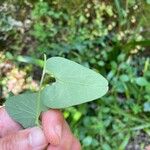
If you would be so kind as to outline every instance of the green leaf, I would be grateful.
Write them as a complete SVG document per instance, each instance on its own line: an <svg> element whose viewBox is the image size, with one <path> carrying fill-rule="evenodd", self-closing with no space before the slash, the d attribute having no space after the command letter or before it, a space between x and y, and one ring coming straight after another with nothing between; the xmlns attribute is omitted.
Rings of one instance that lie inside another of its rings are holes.
<svg viewBox="0 0 150 150"><path fill-rule="evenodd" d="M130 134L128 133L124 138L124 139L118 149L118 150L122 150L126 149L126 147L130 139Z"/></svg>
<svg viewBox="0 0 150 150"><path fill-rule="evenodd" d="M104 150L111 150L111 148L108 143L103 143L102 147L103 149Z"/></svg>
<svg viewBox="0 0 150 150"><path fill-rule="evenodd" d="M120 75L120 77L121 81L126 82L130 81L129 80L129 79L128 75L124 74Z"/></svg>
<svg viewBox="0 0 150 150"><path fill-rule="evenodd" d="M147 4L150 4L150 0L146 0Z"/></svg>
<svg viewBox="0 0 150 150"><path fill-rule="evenodd" d="M10 60L15 61L26 63L36 65L40 67L43 67L44 65L44 61L42 60L27 56L17 55L19 56L13 56L10 52L6 52L6 58Z"/></svg>
<svg viewBox="0 0 150 150"><path fill-rule="evenodd" d="M108 83L106 79L103 76L96 72L82 66L72 61L59 57L53 57L49 59L48 58L46 65L46 73L50 74L50 75L55 77L56 81L56 82L51 85L50 85L43 89L42 94L41 92L41 97L44 102L43 103L47 106L51 108L63 108L83 103L97 99L104 95L108 90Z"/></svg>
<svg viewBox="0 0 150 150"><path fill-rule="evenodd" d="M38 94L36 93L27 93L29 94L25 93L27 94L22 94L17 96L13 96L7 99L6 103L5 104L6 109L11 118L12 118L17 122L19 123L25 128L36 126L36 118L40 116L37 116L37 100ZM43 108L44 111L45 110L47 110L43 107L41 107L41 112Z"/></svg>
<svg viewBox="0 0 150 150"><path fill-rule="evenodd" d="M88 136L84 138L83 142L85 146L88 146L92 144L92 140L93 140L91 136Z"/></svg>
<svg viewBox="0 0 150 150"><path fill-rule="evenodd" d="M149 102L145 102L144 105L144 112L150 112L150 102L148 101Z"/></svg>
<svg viewBox="0 0 150 150"><path fill-rule="evenodd" d="M148 85L148 81L143 77L140 77L136 78L136 84L140 86L144 86Z"/></svg>

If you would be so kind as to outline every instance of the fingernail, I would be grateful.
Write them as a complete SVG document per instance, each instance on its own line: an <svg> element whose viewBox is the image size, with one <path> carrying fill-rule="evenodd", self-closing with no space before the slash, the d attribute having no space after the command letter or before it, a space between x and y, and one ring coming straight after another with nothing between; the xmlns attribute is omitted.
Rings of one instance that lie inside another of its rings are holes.
<svg viewBox="0 0 150 150"><path fill-rule="evenodd" d="M58 135L59 139L60 140L61 140L62 130L62 126L60 125L56 125L54 128L56 134Z"/></svg>
<svg viewBox="0 0 150 150"><path fill-rule="evenodd" d="M33 128L32 128L29 135L29 142L30 144L33 148L36 147L43 145L45 141L45 138L43 133L41 129L37 127Z"/></svg>

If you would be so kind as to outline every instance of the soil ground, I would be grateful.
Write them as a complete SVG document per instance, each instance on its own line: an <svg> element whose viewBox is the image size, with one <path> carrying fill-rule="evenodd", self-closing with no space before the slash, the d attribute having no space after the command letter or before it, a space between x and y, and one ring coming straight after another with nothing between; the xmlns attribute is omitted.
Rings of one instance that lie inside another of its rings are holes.
<svg viewBox="0 0 150 150"><path fill-rule="evenodd" d="M146 149L145 149L149 144L150 146L150 136L142 132L140 133L133 139L131 139L131 140L128 145L127 144L126 150L150 150L150 147Z"/></svg>

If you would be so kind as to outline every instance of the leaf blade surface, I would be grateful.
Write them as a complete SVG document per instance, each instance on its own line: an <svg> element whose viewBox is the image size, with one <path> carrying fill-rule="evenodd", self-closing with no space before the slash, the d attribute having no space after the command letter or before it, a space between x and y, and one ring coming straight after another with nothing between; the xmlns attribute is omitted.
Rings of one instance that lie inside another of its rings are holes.
<svg viewBox="0 0 150 150"><path fill-rule="evenodd" d="M42 92L41 96L44 104L49 107L52 108L63 108L91 101L95 99L99 98L105 94L108 90L108 83L106 79L103 76L96 72L92 70L82 66L79 64L61 57L53 57L49 59L48 58L46 65L46 72L54 76L56 80L56 82L51 85L47 86Z"/></svg>
<svg viewBox="0 0 150 150"><path fill-rule="evenodd" d="M36 117L37 112L36 108L37 104L37 95L38 97L37 93L24 93L26 94L21 94L17 96L13 96L7 99L6 103L5 104L6 109L11 118L12 118L17 122L21 124L24 128L32 127L36 126L35 122L37 115Z"/></svg>

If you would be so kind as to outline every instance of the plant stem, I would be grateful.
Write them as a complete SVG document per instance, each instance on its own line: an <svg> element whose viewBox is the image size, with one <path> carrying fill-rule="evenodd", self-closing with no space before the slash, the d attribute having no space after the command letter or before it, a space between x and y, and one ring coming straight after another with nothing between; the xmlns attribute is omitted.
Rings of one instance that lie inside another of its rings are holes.
<svg viewBox="0 0 150 150"><path fill-rule="evenodd" d="M41 93L42 85L44 78L46 70L46 56L44 53L44 66L41 79L40 84L40 86L37 100L37 109L36 122L35 122L37 126L40 126L39 122L39 118L41 111L40 104L41 106Z"/></svg>

